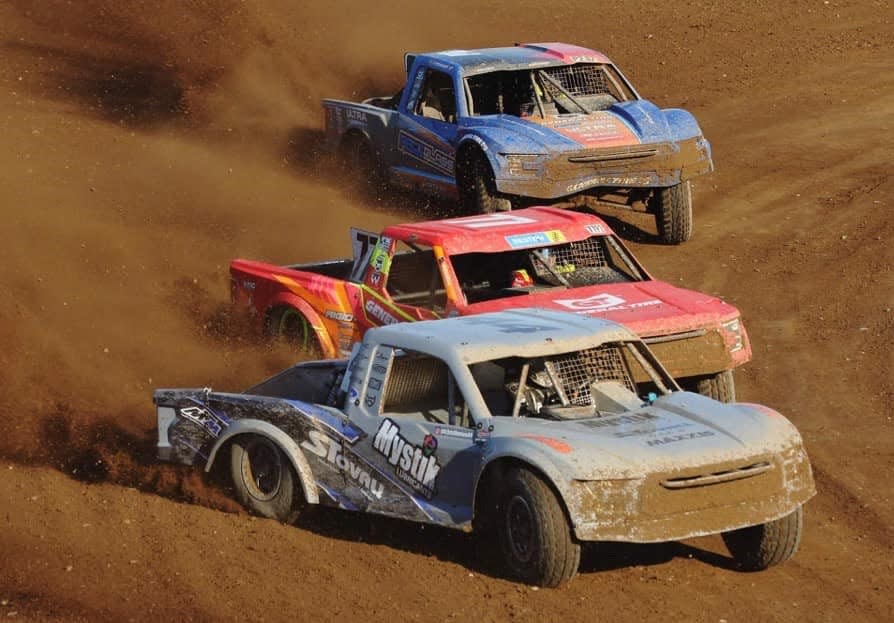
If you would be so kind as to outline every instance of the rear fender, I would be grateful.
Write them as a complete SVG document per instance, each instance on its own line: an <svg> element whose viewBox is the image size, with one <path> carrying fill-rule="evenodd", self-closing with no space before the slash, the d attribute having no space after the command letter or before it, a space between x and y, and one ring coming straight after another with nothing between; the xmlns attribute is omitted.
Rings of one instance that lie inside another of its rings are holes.
<svg viewBox="0 0 894 623"><path fill-rule="evenodd" d="M206 472L210 471L219 450L230 440L239 435L246 434L263 435L278 445L289 459L299 478L306 501L311 504L319 504L319 499L314 477L309 464L303 454L296 441L276 426L268 422L254 419L240 419L230 424L215 443L209 455L205 468Z"/></svg>
<svg viewBox="0 0 894 623"><path fill-rule="evenodd" d="M272 299L269 306L265 312L265 323L275 308L285 306L294 308L303 315L314 330L324 358L336 358L338 354L332 339L320 315L308 302L293 294L281 292Z"/></svg>

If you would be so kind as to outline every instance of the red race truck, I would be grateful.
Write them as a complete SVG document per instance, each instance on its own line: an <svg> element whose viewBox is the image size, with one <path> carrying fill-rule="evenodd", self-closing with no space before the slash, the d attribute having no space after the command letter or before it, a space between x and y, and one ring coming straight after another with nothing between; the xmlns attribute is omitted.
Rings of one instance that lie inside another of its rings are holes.
<svg viewBox="0 0 894 623"><path fill-rule="evenodd" d="M738 310L718 298L653 279L602 220L592 215L554 208L534 207L521 210L390 226L379 234L352 229L353 259L283 266L241 259L231 262L231 294L234 305L249 312L266 335L282 336L321 357L345 357L367 329L381 325L479 313L519 307L538 307L608 318L626 325L642 337L683 387L727 402L735 399L732 369L750 360L751 348Z"/></svg>

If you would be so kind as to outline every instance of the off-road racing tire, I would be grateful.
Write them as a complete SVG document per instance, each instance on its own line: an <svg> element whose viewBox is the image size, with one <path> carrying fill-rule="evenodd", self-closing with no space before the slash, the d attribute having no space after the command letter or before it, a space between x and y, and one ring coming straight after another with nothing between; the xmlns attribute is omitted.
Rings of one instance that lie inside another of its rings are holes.
<svg viewBox="0 0 894 623"><path fill-rule="evenodd" d="M656 221L657 231L662 241L667 244L679 244L690 239L692 232L692 207L691 190L689 180L670 187L658 189L654 192L651 202Z"/></svg>
<svg viewBox="0 0 894 623"><path fill-rule="evenodd" d="M353 134L347 138L346 163L350 173L354 178L355 187L363 191L374 194L380 191L384 185L384 176L374 150L372 146L366 138L358 134Z"/></svg>
<svg viewBox="0 0 894 623"><path fill-rule="evenodd" d="M732 370L728 370L706 377L701 378L695 382L695 390L700 394L712 398L721 402L730 403L736 401L735 383Z"/></svg>
<svg viewBox="0 0 894 623"><path fill-rule="evenodd" d="M259 515L289 524L293 523L299 516L302 501L297 476L289 460L280 448L270 439L262 435L247 434L236 437L230 445L231 465L231 473L237 498L245 507Z"/></svg>
<svg viewBox="0 0 894 623"><path fill-rule="evenodd" d="M298 310L289 306L281 306L272 310L267 317L265 332L270 337L283 340L294 346L299 352L313 359L322 359L323 352L315 331L306 317Z"/></svg>
<svg viewBox="0 0 894 623"><path fill-rule="evenodd" d="M799 506L795 511L786 516L774 521L723 533L722 537L734 560L746 571L759 571L788 560L797 552L800 543L803 525L803 509Z"/></svg>
<svg viewBox="0 0 894 623"><path fill-rule="evenodd" d="M461 186L459 192L463 211L468 214L487 214L502 211L509 211L512 207L510 199L501 195L497 192L493 172L485 156L479 151L468 152L461 164L466 170L457 173L458 182Z"/></svg>
<svg viewBox="0 0 894 623"><path fill-rule="evenodd" d="M500 502L497 509L496 528L505 564L513 577L528 583L545 587L555 587L569 580L577 573L580 562L581 546L572 539L569 522L560 503L552 489L540 476L524 468L509 470L502 484Z"/></svg>

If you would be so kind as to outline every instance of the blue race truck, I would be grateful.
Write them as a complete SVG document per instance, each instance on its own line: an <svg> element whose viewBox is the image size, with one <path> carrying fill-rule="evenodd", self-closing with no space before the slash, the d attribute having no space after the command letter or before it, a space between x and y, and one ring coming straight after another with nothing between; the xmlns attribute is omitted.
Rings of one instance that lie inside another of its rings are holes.
<svg viewBox="0 0 894 623"><path fill-rule="evenodd" d="M659 235L666 243L677 244L689 239L693 225L689 179L713 170L710 147L693 115L681 109L661 109L641 97L611 61L599 52L568 44L548 43L473 50L453 50L406 56L407 85L394 96L369 98L360 103L325 99L326 148L341 155L368 183L397 185L439 197L458 199L465 212L484 213L511 209L514 201L554 202L585 194L599 201L654 213Z"/></svg>

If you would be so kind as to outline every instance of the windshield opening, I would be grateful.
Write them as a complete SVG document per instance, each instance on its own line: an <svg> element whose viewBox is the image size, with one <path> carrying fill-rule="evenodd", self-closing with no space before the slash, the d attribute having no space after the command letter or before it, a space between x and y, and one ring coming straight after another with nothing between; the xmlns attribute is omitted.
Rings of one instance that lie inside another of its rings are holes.
<svg viewBox="0 0 894 623"><path fill-rule="evenodd" d="M452 255L450 260L468 304L500 298L523 295L558 287L573 288L604 284L644 281L646 277L611 236L597 235L583 240L523 249L515 249L499 252L480 252Z"/></svg>
<svg viewBox="0 0 894 623"><path fill-rule="evenodd" d="M662 369L655 366L647 349L640 342L619 342L606 344L593 348L550 356L529 358L513 357L473 364L470 369L485 402L494 416L540 417L550 419L575 419L622 413L648 405L657 397L678 388Z"/></svg>
<svg viewBox="0 0 894 623"><path fill-rule="evenodd" d="M619 102L636 99L634 94L612 65L581 63L573 65L493 72L469 77L467 81L470 96L469 109L474 116L505 114L521 117L537 116L544 117L565 114L586 113L606 109Z"/></svg>

